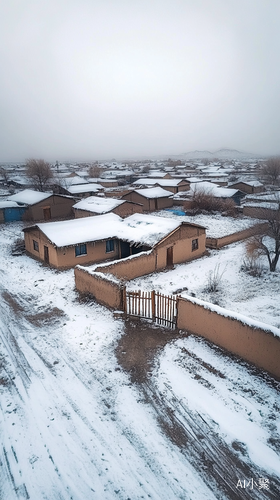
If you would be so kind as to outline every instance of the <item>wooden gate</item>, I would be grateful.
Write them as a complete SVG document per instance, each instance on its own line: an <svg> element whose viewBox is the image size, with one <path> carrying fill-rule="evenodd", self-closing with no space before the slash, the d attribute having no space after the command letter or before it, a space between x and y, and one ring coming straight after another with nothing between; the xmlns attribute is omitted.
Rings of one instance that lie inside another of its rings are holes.
<svg viewBox="0 0 280 500"><path fill-rule="evenodd" d="M176 328L177 312L177 297L172 295L165 295L155 291L145 292L140 290L138 291L125 291L125 296L124 305L126 314L133 316L137 316L151 319L160 325L172 328Z"/></svg>

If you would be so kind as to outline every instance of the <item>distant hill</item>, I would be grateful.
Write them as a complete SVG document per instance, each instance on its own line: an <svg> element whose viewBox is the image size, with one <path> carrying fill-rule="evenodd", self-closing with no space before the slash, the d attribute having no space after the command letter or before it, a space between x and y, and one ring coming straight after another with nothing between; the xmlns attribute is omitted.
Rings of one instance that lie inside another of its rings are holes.
<svg viewBox="0 0 280 500"><path fill-rule="evenodd" d="M180 158L192 160L197 159L215 159L213 158L222 159L231 159L229 160L237 159L242 160L251 159L255 159L260 158L260 155L255 154L241 151L234 149L222 148L213 152L206 150L197 150L184 153L180 155L173 155L177 157L175 158Z"/></svg>

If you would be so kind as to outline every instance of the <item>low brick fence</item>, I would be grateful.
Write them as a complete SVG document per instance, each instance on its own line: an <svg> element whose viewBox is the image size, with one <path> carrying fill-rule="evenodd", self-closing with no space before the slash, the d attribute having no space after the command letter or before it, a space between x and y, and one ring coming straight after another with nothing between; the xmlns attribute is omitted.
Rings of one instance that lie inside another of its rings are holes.
<svg viewBox="0 0 280 500"><path fill-rule="evenodd" d="M236 313L230 312L218 306L213 305L191 297L187 298L178 297L177 327L200 336L227 350L236 355L237 355L272 374L276 378L280 379L280 330L269 325L266 325Z"/></svg>

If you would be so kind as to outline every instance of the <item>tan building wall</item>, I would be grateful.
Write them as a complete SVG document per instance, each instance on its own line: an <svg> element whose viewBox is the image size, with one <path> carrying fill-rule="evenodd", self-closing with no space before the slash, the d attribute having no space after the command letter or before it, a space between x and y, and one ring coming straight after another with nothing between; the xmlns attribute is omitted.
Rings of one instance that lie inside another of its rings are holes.
<svg viewBox="0 0 280 500"><path fill-rule="evenodd" d="M143 213L143 205L127 201L121 205L117 207L112 212L118 215L123 218L132 215L136 213Z"/></svg>
<svg viewBox="0 0 280 500"><path fill-rule="evenodd" d="M182 191L188 191L190 188L190 183L186 182L182 182L179 184L176 185L178 186L170 186L164 185L166 186L160 186L167 190L174 194L175 194Z"/></svg>
<svg viewBox="0 0 280 500"><path fill-rule="evenodd" d="M134 191L132 191L122 196L122 198L135 203L142 204L143 206L143 210L146 211L153 211L160 210L166 208L172 207L173 205L173 198L166 197L153 199L154 198L145 198L144 196L140 195Z"/></svg>
<svg viewBox="0 0 280 500"><path fill-rule="evenodd" d="M87 243L87 254L83 255L75 256L75 246L56 248L54 246L44 235L40 230L35 228L24 232L25 240L25 246L27 253L36 259L46 262L46 252L45 248L47 248L48 257L50 266L58 268L70 268L80 264L80 265L97 263L118 258L119 252L119 248L116 240L114 251L106 253L106 241L91 242ZM38 246L38 251L34 249L33 241L37 242Z"/></svg>
<svg viewBox="0 0 280 500"><path fill-rule="evenodd" d="M123 218L134 214L135 213L143 213L143 206L129 201L125 202L121 205L110 211L110 213L114 213L118 215ZM74 214L75 218L79 218L97 215L101 215L96 213L85 210L77 209L79 208L74 208Z"/></svg>
<svg viewBox="0 0 280 500"><path fill-rule="evenodd" d="M80 269L76 267L74 271L75 278L75 282L77 290L82 293L89 293L99 302L109 307L116 309L123 309L123 294L121 284L108 279L106 275L102 276L98 276L94 273L90 274L84 270Z"/></svg>
<svg viewBox="0 0 280 500"><path fill-rule="evenodd" d="M166 238L156 246L157 256L157 270L166 268L168 264L168 258L167 253L171 251L167 250L172 246L173 264L183 263L202 256L206 250L205 244L206 238L205 233L205 229L196 227L194 226L182 225L171 235ZM197 248L193 249L193 240L197 240Z"/></svg>
<svg viewBox="0 0 280 500"><path fill-rule="evenodd" d="M41 220L64 219L68 219L73 217L73 212L72 207L75 202L74 198L69 198L56 195L52 195L47 199L33 205L28 208L24 215L24 220L40 221Z"/></svg>
<svg viewBox="0 0 280 500"><path fill-rule="evenodd" d="M201 305L192 302L184 298L178 298L178 316L177 327L203 337L221 347L269 372L275 377L280 378L280 338L260 328L254 328L247 325L236 319L227 317L205 308Z"/></svg>
<svg viewBox="0 0 280 500"><path fill-rule="evenodd" d="M248 194L259 193L264 191L264 187L262 186L252 186L248 184L242 182L238 182L230 185L230 188L237 189L244 192Z"/></svg>

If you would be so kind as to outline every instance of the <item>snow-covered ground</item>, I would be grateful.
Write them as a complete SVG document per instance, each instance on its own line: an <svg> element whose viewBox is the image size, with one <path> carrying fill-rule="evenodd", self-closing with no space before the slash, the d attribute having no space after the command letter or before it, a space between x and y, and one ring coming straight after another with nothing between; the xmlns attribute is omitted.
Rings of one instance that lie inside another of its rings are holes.
<svg viewBox="0 0 280 500"><path fill-rule="evenodd" d="M194 216L188 214L178 216L173 211L179 210L183 211L183 207L175 207L174 205L173 209L162 210L154 213L153 215L175 219L179 221L194 223L198 224L206 228L206 237L219 238L248 228L259 223L259 220L248 217L229 217L218 214L206 215L208 214L199 214Z"/></svg>
<svg viewBox="0 0 280 500"><path fill-rule="evenodd" d="M28 499L41 500L166 499L202 500L244 498L279 498L280 474L280 425L279 384L243 363L223 353L217 348L193 336L172 339L158 352L146 384L134 384L129 375L118 363L115 350L125 333L126 326L123 320L114 318L112 312L95 303L79 299L74 286L73 270L62 272L50 269L26 256L11 256L11 243L20 235L21 223L14 223L0 227L1 266L0 367L0 498L4 500ZM210 257L177 268L170 273L163 273L142 279L141 285L161 287L174 293L182 284L195 293L202 286L207 270L226 253L225 249L218 252L212 252ZM253 303L253 291L247 284L247 297L242 290L240 300L248 312ZM224 277L238 290L239 280L229 268ZM242 245L232 246L238 260ZM267 308L278 306L267 296ZM270 278L267 287L275 282Z"/></svg>

